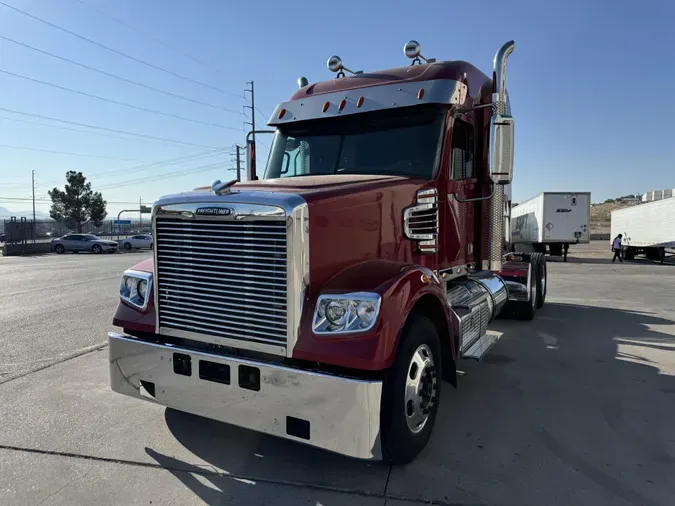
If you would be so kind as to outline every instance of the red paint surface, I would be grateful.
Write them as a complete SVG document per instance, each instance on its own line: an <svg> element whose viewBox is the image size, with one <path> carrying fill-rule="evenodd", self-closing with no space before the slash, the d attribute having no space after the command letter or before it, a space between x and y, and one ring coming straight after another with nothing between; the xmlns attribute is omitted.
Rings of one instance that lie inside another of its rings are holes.
<svg viewBox="0 0 675 506"><path fill-rule="evenodd" d="M480 89L489 78L473 65L464 61L447 61L434 64L427 64L402 67L329 80L308 85L296 91L290 100L297 100L316 95L380 85L430 80L445 79L465 82L468 86L469 94L474 97L479 94Z"/></svg>
<svg viewBox="0 0 675 506"><path fill-rule="evenodd" d="M437 283L422 283L422 273L433 279L431 270L403 263L393 262L372 261L353 266L333 277L325 286L321 293L345 293L351 291L368 291L380 294L382 299L379 317L373 330L363 333L354 333L341 336L315 335L312 331L312 319L318 294L309 297L306 302L298 340L293 353L294 358L327 363L364 370L383 370L392 363L404 323L408 314L419 299L429 293L443 302L444 298L443 288ZM450 347L451 356L455 356L452 340L448 339L444 344ZM450 314L446 306L446 323L450 329Z"/></svg>

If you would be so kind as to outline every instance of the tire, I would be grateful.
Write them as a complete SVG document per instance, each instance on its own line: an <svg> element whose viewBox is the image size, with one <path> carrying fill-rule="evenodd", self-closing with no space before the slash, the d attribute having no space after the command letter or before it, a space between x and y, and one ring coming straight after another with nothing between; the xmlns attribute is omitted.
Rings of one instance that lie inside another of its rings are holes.
<svg viewBox="0 0 675 506"><path fill-rule="evenodd" d="M131 250L131 244L129 242L125 242L123 245L123 248L127 251Z"/></svg>
<svg viewBox="0 0 675 506"><path fill-rule="evenodd" d="M547 290L547 263L544 255L536 253L531 255L531 262L537 273L536 280L537 299L536 304L537 309L542 308L545 302Z"/></svg>
<svg viewBox="0 0 675 506"><path fill-rule="evenodd" d="M63 254L65 251L65 247L63 246L64 245L58 244L55 246L55 250L57 254Z"/></svg>
<svg viewBox="0 0 675 506"><path fill-rule="evenodd" d="M153 243L151 243L149 247L150 250L154 249L153 248Z"/></svg>
<svg viewBox="0 0 675 506"><path fill-rule="evenodd" d="M97 254L103 253L102 252L102 248L100 245L96 244L95 243L92 247L92 253Z"/></svg>
<svg viewBox="0 0 675 506"><path fill-rule="evenodd" d="M412 462L426 446L431 436L437 416L441 392L442 360L439 337L435 325L428 317L412 314L408 319L403 330L394 362L386 374L383 386L380 429L382 440L384 458L393 464L402 465ZM422 394L406 397L406 386L408 382L423 384ZM420 361L428 361L420 371ZM419 409L423 404L425 409Z"/></svg>

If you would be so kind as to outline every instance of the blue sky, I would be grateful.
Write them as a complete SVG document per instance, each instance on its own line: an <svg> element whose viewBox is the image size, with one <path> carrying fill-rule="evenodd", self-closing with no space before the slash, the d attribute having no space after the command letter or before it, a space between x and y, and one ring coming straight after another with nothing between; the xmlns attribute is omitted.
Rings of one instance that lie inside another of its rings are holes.
<svg viewBox="0 0 675 506"><path fill-rule="evenodd" d="M483 2L368 0L335 2L192 0L0 0L61 27L209 87L175 77L96 46L0 5L0 35L130 80L202 103L196 103L101 75L0 38L0 94L0 145L76 153L87 157L0 147L0 197L24 198L30 196L30 172L35 168L38 197L55 184L62 184L66 169L82 170L110 203L109 214L115 214L129 202L149 202L161 195L231 177L231 145L244 142L243 92L247 81L255 80L258 124L263 127L265 116L295 91L297 77L305 75L311 82L333 78L324 65L329 55L340 54L348 67L365 71L407 65L401 46L412 37L421 42L424 55L442 60L464 59L489 73L494 52L505 40L514 39L517 47L509 62L507 82L517 123L514 200L521 201L541 191L592 191L594 202L633 192L675 187L675 147L672 122L675 105L669 93L675 81L675 2L666 0L549 2L542 0L487 1ZM190 122L101 101L13 76L6 72L204 123ZM191 145L157 142L14 113L9 110L180 141ZM0 198L0 206L16 211L30 208L30 203ZM49 203L38 201L38 210L48 213ZM112 16L146 35L110 20Z"/></svg>

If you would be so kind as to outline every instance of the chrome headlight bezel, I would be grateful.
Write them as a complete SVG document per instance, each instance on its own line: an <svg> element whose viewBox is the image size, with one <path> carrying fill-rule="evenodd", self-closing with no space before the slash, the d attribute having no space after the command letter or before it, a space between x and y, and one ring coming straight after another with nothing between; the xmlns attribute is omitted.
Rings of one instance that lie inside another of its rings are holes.
<svg viewBox="0 0 675 506"><path fill-rule="evenodd" d="M153 275L150 273L131 269L124 272L120 280L120 299L136 308L143 310L147 309L150 296L152 292L152 281ZM146 296L141 298L138 288L142 281L146 283Z"/></svg>
<svg viewBox="0 0 675 506"><path fill-rule="evenodd" d="M314 312L312 326L314 334L321 335L340 335L366 332L372 329L375 325L379 316L381 301L381 297L379 294L370 292L355 292L343 294L329 294L319 295ZM338 326L331 323L326 315L326 310L331 303L344 306L346 313L345 323ZM364 305L370 307L370 320L364 319L358 315L357 308L360 304L362 311Z"/></svg>

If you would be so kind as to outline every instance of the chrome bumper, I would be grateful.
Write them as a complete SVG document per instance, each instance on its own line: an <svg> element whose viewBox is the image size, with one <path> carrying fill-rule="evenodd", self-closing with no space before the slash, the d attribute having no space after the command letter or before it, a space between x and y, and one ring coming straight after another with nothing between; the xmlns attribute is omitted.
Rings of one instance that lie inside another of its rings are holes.
<svg viewBox="0 0 675 506"><path fill-rule="evenodd" d="M382 382L350 379L235 358L190 351L169 346L151 344L109 331L109 350L111 387L113 391L141 399L145 399L176 409L272 435L286 438L356 458L377 460L382 458L379 431Z"/></svg>

